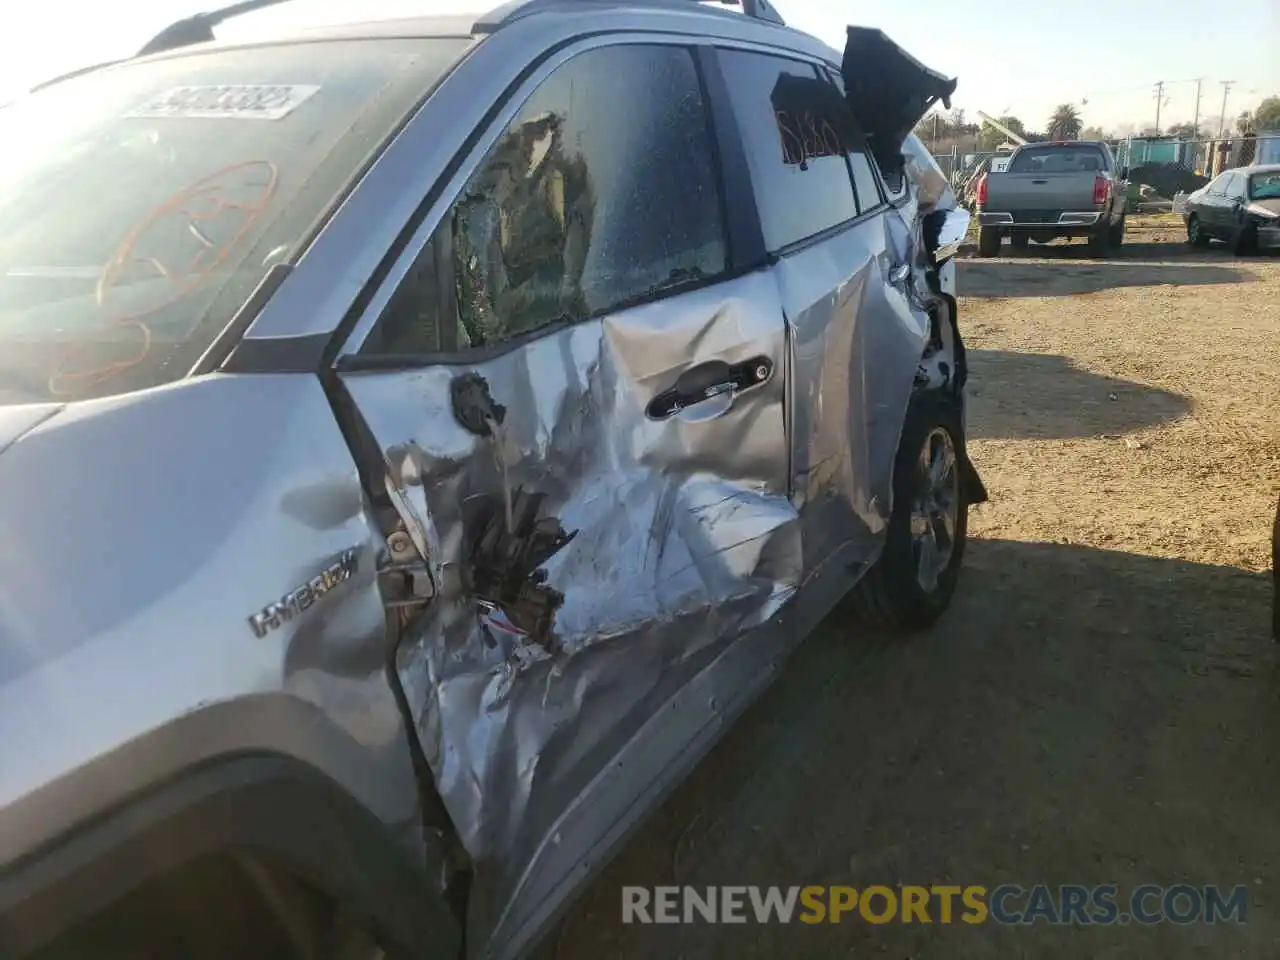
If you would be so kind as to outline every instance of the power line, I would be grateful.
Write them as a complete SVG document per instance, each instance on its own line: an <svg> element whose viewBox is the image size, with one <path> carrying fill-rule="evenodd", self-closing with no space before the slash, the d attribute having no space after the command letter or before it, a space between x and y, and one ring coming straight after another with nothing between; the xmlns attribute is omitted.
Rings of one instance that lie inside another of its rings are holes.
<svg viewBox="0 0 1280 960"><path fill-rule="evenodd" d="M1098 91L1091 91L1087 93L1086 98L1091 97L1096 97L1107 96L1124 93L1132 93L1151 89L1151 84L1144 84L1129 87ZM1188 78L1184 79L1171 81L1160 81L1166 86L1187 83L1192 83L1197 82L1198 78Z"/></svg>

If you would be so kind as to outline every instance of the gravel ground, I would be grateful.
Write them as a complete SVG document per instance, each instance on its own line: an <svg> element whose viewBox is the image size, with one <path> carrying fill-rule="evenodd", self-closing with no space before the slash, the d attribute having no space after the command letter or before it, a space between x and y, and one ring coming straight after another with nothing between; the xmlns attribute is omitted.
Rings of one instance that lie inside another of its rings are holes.
<svg viewBox="0 0 1280 960"><path fill-rule="evenodd" d="M1080 958L1276 957L1280 933L1280 661L1269 639L1269 528L1280 472L1280 257L1238 260L1221 251L1189 252L1176 219L1133 221L1125 249L1113 261L1086 261L1081 244L1032 247L1028 254L961 263L962 323L973 354L972 451L993 498L972 514L970 551L956 604L935 631L903 643L832 621L802 647L781 678L605 871L543 949L558 960L679 958ZM623 884L898 884L1142 884L1249 885L1247 925L1061 928L948 925L623 926L619 918Z"/></svg>

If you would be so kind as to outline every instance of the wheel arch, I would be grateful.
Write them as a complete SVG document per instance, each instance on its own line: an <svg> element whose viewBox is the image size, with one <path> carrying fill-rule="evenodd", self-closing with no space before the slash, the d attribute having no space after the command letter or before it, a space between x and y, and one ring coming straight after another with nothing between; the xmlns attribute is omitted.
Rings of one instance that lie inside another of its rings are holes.
<svg viewBox="0 0 1280 960"><path fill-rule="evenodd" d="M329 776L299 759L277 754L259 753L222 757L193 766L68 832L0 873L0 939L6 957L20 958L116 903L144 884L214 854L234 853L262 857L346 905L393 947L418 949L425 956L455 957L461 945L457 924L443 900L433 895L427 875L374 816Z"/></svg>
<svg viewBox="0 0 1280 960"><path fill-rule="evenodd" d="M913 393L913 399L918 394L928 392L949 392L960 411L961 435L958 439L958 452L965 498L970 505L988 502L989 495L979 474L968 453L966 387L970 371L966 346L960 331L958 318L959 306L958 301L951 291L939 285L935 292L934 305L930 311L931 341L944 344L944 353L954 365L954 370L941 391L931 387L928 382L917 381L917 388Z"/></svg>

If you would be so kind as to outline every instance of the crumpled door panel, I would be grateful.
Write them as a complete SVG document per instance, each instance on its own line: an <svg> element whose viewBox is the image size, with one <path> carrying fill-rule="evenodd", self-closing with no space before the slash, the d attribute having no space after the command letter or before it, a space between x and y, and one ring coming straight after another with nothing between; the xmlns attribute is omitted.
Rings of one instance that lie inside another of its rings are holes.
<svg viewBox="0 0 1280 960"><path fill-rule="evenodd" d="M436 595L403 647L399 669L432 773L460 839L477 864L475 899L490 931L509 907L550 827L667 701L746 629L769 619L794 592L801 577L796 508L791 504L784 413L786 336L775 282L767 272L565 329L474 366L438 366L397 373L344 373L344 385L385 455L388 474L424 530ZM771 358L773 375L705 415L695 407L655 421L646 408L687 369L715 359L734 365L756 357ZM674 740L653 749L675 752L683 745Z"/></svg>
<svg viewBox="0 0 1280 960"><path fill-rule="evenodd" d="M782 258L774 270L792 334L793 400L791 455L795 471L796 501L801 510L806 575L835 553L846 563L869 564L877 556L891 508L892 466L907 405L930 330L929 318L911 297L910 280L896 285L887 279L892 265L910 261L914 253L907 231L895 211L868 220L817 245Z"/></svg>

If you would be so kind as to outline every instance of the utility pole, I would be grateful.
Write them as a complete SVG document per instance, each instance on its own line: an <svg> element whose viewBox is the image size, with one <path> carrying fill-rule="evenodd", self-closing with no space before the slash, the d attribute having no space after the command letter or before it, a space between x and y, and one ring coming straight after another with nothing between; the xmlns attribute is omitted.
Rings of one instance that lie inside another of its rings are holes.
<svg viewBox="0 0 1280 960"><path fill-rule="evenodd" d="M1223 88L1223 96L1220 120L1220 124L1219 139L1225 137L1227 103L1230 90L1236 81L1220 81Z"/></svg>
<svg viewBox="0 0 1280 960"><path fill-rule="evenodd" d="M1160 81L1155 84L1156 113L1155 120L1155 127L1158 136L1161 130L1160 123L1161 110L1164 100L1164 91L1165 81Z"/></svg>
<svg viewBox="0 0 1280 960"><path fill-rule="evenodd" d="M1195 106L1193 122L1193 138L1199 139L1199 121L1201 102L1202 78L1195 79L1196 89Z"/></svg>

